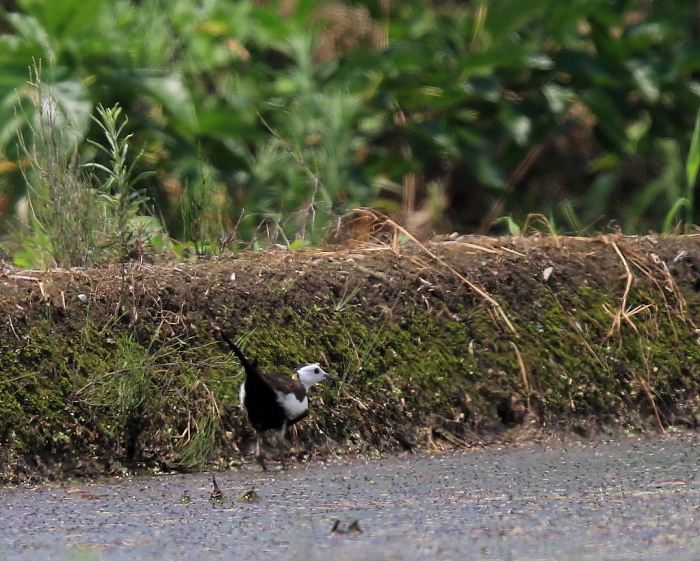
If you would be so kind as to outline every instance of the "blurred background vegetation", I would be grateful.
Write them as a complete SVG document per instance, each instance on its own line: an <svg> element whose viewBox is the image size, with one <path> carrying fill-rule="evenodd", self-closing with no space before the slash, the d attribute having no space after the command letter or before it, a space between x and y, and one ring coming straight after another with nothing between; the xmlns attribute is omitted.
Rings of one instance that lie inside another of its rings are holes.
<svg viewBox="0 0 700 561"><path fill-rule="evenodd" d="M0 0L0 245L21 266L74 266L138 257L163 247L185 256L220 251L245 242L255 247L275 242L299 248L337 235L360 235L348 212L361 207L375 208L420 237L452 231L490 233L517 232L531 213L543 214L554 231L586 234L617 226L627 233L685 230L696 222L695 184L700 158L697 118L700 101L700 4L695 0L373 0L340 2L331 0Z"/></svg>

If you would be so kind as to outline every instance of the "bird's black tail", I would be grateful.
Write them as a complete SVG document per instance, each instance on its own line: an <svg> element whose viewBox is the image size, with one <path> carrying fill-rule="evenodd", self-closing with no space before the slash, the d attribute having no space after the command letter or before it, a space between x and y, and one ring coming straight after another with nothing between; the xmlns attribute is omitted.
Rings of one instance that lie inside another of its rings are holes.
<svg viewBox="0 0 700 561"><path fill-rule="evenodd" d="M217 329L218 332L227 345L231 348L242 364L247 374L254 376L260 376L257 368L257 360L251 363L246 357L235 343L221 330Z"/></svg>

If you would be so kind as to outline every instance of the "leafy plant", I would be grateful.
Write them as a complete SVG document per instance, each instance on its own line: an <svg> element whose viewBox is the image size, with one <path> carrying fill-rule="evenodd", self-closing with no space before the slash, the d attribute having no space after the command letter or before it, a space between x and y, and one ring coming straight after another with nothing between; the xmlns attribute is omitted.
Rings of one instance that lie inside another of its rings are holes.
<svg viewBox="0 0 700 561"><path fill-rule="evenodd" d="M158 237L161 249L165 248L167 238L156 218L143 215L148 198L137 188L135 184L151 174L144 172L133 178L132 174L136 161L128 165L129 137L122 135L127 119L120 119L121 110L119 106L109 109L98 106L99 119L95 118L96 124L103 130L105 146L95 141L90 143L109 158L106 165L94 162L81 165L73 140L65 140L73 133L68 124L62 123L56 100L51 89L45 89L39 70L34 69L33 106L36 118L29 126L31 145L26 144L24 135L20 135L19 142L27 169L23 171L28 189L28 213L26 225L18 228L14 250L15 262L22 267L53 266L69 267L93 265L116 253L121 260L129 256L143 256L145 246Z"/></svg>
<svg viewBox="0 0 700 561"><path fill-rule="evenodd" d="M664 221L663 231L668 233L671 229L671 223L682 209L685 208L686 212L685 224L688 226L694 224L695 192L697 176L700 168L700 109L697 114L692 139L686 160L685 171L685 196L678 198L669 211Z"/></svg>
<svg viewBox="0 0 700 561"><path fill-rule="evenodd" d="M127 124L127 118L120 119L123 110L118 105L112 108L97 107L99 118L94 118L95 123L101 128L104 134L105 144L90 140L91 145L106 155L108 159L107 165L96 162L88 163L84 166L103 174L104 178L97 188L97 192L105 205L108 240L109 245L116 250L122 259L128 256L142 257L144 242L154 235L162 234L162 230L153 218L142 216L147 210L148 198L144 192L136 187L137 183L150 176L152 172L142 172L134 177L134 168L139 160L133 160L130 164L127 158L131 135L124 135L124 130Z"/></svg>
<svg viewBox="0 0 700 561"><path fill-rule="evenodd" d="M431 209L430 229L452 227L488 231L500 215L521 223L534 211L571 230L616 219L630 232L669 227L683 210L685 224L694 219L696 203L689 177L694 160L680 157L692 143L693 118L700 107L699 86L693 73L700 59L700 48L694 38L695 4L689 0L644 2L596 0L577 2L495 0L445 6L414 0L382 6L358 1L334 10L316 0L298 0L286 13L279 3L178 0L114 0L19 0L17 10L1 12L5 33L0 38L0 212L9 217L32 190L18 137L28 146L44 146L33 138L39 118L27 102L33 94L25 71L35 60L44 66L43 89L53 97L53 118L63 133L59 153L98 166L120 165L142 182L123 197L114 178L107 202L115 219L126 216L124 236L111 239L121 254L139 258L142 244L167 245L167 231L183 253L218 252L243 239L255 246L317 242L323 237L323 227L354 206L378 206L410 223L412 215ZM105 129L90 118L101 107L121 107L120 133L130 148L122 155L104 142ZM432 206L431 185L439 185L443 204ZM127 224L136 216L146 217L136 229ZM14 110L22 102L28 111Z"/></svg>

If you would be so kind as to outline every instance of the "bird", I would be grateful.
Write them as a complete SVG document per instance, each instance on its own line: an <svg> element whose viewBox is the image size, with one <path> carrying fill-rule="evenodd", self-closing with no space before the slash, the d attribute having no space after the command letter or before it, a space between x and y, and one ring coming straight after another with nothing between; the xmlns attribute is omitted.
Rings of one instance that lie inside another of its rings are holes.
<svg viewBox="0 0 700 561"><path fill-rule="evenodd" d="M266 471L265 455L262 448L262 434L269 429L277 431L277 441L282 470L287 468L285 457L285 434L287 428L307 417L309 413L309 403L307 392L311 386L325 379L340 381L339 377L326 373L317 363L308 363L301 366L296 370L297 379L275 372L264 373L258 368L257 360L250 362L229 336L219 329L218 332L240 361L247 375L239 393L241 407L245 409L256 434L256 459L264 471Z"/></svg>
<svg viewBox="0 0 700 561"><path fill-rule="evenodd" d="M223 504L226 500L226 499L219 487L216 480L215 475L212 475L213 488L213 492L212 492L210 497L210 501L212 505L219 504Z"/></svg>

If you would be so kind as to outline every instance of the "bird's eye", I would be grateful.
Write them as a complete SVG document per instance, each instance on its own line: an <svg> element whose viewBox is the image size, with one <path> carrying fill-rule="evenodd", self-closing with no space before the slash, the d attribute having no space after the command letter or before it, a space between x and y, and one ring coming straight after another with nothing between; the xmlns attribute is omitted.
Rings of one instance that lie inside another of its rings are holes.
<svg viewBox="0 0 700 561"><path fill-rule="evenodd" d="M318 374L319 372L319 368L315 368L314 371L315 374Z"/></svg>

